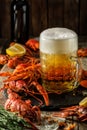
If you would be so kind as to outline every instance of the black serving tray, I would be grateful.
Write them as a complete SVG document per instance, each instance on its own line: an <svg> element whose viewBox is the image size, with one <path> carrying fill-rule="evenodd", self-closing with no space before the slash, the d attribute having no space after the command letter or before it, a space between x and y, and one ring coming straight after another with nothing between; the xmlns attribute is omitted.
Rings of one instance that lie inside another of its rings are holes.
<svg viewBox="0 0 87 130"><path fill-rule="evenodd" d="M79 105L79 102L84 98L87 96L87 89L84 88L80 86L78 88L70 92L68 92L61 94L52 93L48 94L49 98L49 102L50 102L49 106L46 106L43 98L42 95L34 95L43 101L43 105L41 106L41 110L44 111L53 111L61 109L59 108L67 107L75 105ZM30 97L29 97L33 104L34 105L38 105L38 100L37 102L34 98Z"/></svg>
<svg viewBox="0 0 87 130"><path fill-rule="evenodd" d="M44 105L40 108L43 110L49 110L47 111L52 110L57 110L61 108L75 105L79 105L79 102L84 98L87 96L87 89L83 88L80 86L78 88L71 92L69 92L61 94L54 94L56 93L52 94L49 94L50 105L48 106Z"/></svg>

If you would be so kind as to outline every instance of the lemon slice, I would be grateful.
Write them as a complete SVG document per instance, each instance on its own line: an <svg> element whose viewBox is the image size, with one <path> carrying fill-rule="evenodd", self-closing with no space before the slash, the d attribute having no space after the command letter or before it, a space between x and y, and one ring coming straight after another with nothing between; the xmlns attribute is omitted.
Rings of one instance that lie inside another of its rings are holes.
<svg viewBox="0 0 87 130"><path fill-rule="evenodd" d="M15 43L15 44L6 49L6 53L11 56L23 56L26 52L26 50L24 46L18 43Z"/></svg>
<svg viewBox="0 0 87 130"><path fill-rule="evenodd" d="M79 102L80 107L81 106L85 106L86 108L87 104L87 97L84 98L84 99Z"/></svg>

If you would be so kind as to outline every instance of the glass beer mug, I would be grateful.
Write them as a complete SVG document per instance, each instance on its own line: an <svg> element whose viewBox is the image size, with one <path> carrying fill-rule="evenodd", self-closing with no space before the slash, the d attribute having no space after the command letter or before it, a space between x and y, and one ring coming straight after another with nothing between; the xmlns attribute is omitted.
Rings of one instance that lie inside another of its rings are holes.
<svg viewBox="0 0 87 130"><path fill-rule="evenodd" d="M78 64L74 57L77 57L78 43L78 38L77 34L73 31L69 29L65 28L51 28L44 30L40 35L40 58L41 62L42 76L42 84L48 92L52 92L61 93L65 92L70 91L77 87L78 85L79 78L78 77Z"/></svg>

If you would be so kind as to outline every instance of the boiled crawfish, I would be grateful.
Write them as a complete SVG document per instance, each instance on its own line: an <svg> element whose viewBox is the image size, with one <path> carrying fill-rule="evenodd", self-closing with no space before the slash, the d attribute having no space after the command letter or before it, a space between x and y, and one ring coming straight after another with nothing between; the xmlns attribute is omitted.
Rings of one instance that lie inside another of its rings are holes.
<svg viewBox="0 0 87 130"><path fill-rule="evenodd" d="M27 82L27 85L30 92L30 89L32 93L34 94L34 91L32 91L34 89L31 89L33 85L34 86L36 87L36 88L40 93L43 97L45 101L46 105L49 105L49 100L48 95L45 89L40 85L38 81L41 77L41 75L40 62L39 64L37 59L32 59L32 61L33 62L24 64L20 64L14 69L13 73L9 73L5 72L4 73L0 73L0 76L10 76L3 82L7 82L7 83L11 81L16 81L21 79L26 81L24 82Z"/></svg>
<svg viewBox="0 0 87 130"><path fill-rule="evenodd" d="M86 57L87 55L87 48L82 48L78 49L78 53L77 51L78 57Z"/></svg>
<svg viewBox="0 0 87 130"><path fill-rule="evenodd" d="M82 68L81 73L81 78L80 85L85 88L87 88L87 70L82 67L82 64L84 64L83 62L83 58L87 58L87 48L80 48L77 53L78 55L79 60L81 60L81 70ZM86 64L86 60L85 63ZM85 66L86 66L87 65L85 65Z"/></svg>
<svg viewBox="0 0 87 130"><path fill-rule="evenodd" d="M3 65L7 63L9 59L9 56L8 55L0 54L0 64Z"/></svg>
<svg viewBox="0 0 87 130"><path fill-rule="evenodd" d="M24 82L26 81L20 80L16 80L18 81L13 81L7 82L4 84L4 88L7 89L8 98L5 103L5 109L18 114L18 116L21 116L28 122L32 125L34 130L38 130L37 129L33 122L40 122L41 118L40 106L44 103L41 100L35 96L34 95L32 87L30 91L26 83ZM29 96L34 98L36 98L34 99L38 101L38 105L36 106L34 105L33 107L32 102L29 98ZM43 93L45 94L43 89L42 86L39 85L40 92L43 94ZM35 84L33 81L31 85L31 86L34 85L38 86L38 83L37 85L35 81ZM45 97L46 98L46 94ZM28 100L27 98L28 96ZM48 99L44 99L46 100Z"/></svg>
<svg viewBox="0 0 87 130"><path fill-rule="evenodd" d="M21 56L23 57L17 56L13 57L7 56L9 55L0 54L0 64L3 65L7 64L8 67L13 69L18 65L24 63L32 63L32 60L37 58L34 57L31 57L27 55ZM39 57L38 60L39 62Z"/></svg>
<svg viewBox="0 0 87 130"><path fill-rule="evenodd" d="M37 98L36 94L39 94L43 96L44 100L46 105L49 105L49 100L48 95L44 87L40 84L41 74L41 67L39 58L35 58L34 56L38 56L39 52L39 41L38 43L35 39L27 41L25 45L24 46L26 49L26 53L24 56L20 57L16 56L17 57L11 57L4 55L0 55L2 65L3 64L7 64L9 67L14 69L13 72L2 72L1 71L0 76L4 76L8 78L4 81L4 85L2 89L1 87L1 90L5 89L7 90L8 98L5 104L5 109L10 111L15 112L20 116L21 116L26 120L32 125L34 130L37 130L36 126L31 122L36 121L40 121L41 117L40 110L40 106L44 103L38 98ZM32 102L29 98L29 96L34 98L40 103L36 106L34 106L33 107ZM16 44L14 43L13 43L11 44Z"/></svg>
<svg viewBox="0 0 87 130"><path fill-rule="evenodd" d="M74 116L77 117L78 120L83 122L87 122L87 107L76 105L78 106L73 106L65 108L61 108L61 111L57 112L58 113L53 113L54 116L63 117L61 118L66 118Z"/></svg>
<svg viewBox="0 0 87 130"><path fill-rule="evenodd" d="M23 63L25 63L30 62L31 58L35 57L39 57L39 42L35 39L29 39L25 44L24 46L26 50L26 54L23 56L19 56L11 57L7 55L3 54L0 54L0 64L3 65L7 64L7 66L11 68L15 68L18 64ZM11 42L10 45L11 46L15 44L15 42Z"/></svg>
<svg viewBox="0 0 87 130"><path fill-rule="evenodd" d="M36 99L39 103L39 108L43 103L40 99L35 96L33 96L40 93L43 97L45 101L46 105L49 105L49 100L48 95L45 89L43 89L43 87L37 82L33 81L30 85L31 86L27 86L27 83L23 80L16 80L18 81L13 81L7 82L5 83L3 88L0 89L9 89L14 92L19 93L23 93L24 96L31 96Z"/></svg>
<svg viewBox="0 0 87 130"><path fill-rule="evenodd" d="M37 51L39 48L39 42L35 39L30 39L24 44L29 48L30 48L35 51Z"/></svg>
<svg viewBox="0 0 87 130"><path fill-rule="evenodd" d="M15 112L17 115L22 117L23 118L32 125L33 130L38 130L36 126L35 126L33 122L39 122L41 119L41 115L40 108L37 106L32 106L32 104L31 100L28 99L26 100L21 99L21 98L17 93L13 92L9 89L7 90L8 96L8 98L6 102L5 103L5 109L11 111L11 112Z"/></svg>

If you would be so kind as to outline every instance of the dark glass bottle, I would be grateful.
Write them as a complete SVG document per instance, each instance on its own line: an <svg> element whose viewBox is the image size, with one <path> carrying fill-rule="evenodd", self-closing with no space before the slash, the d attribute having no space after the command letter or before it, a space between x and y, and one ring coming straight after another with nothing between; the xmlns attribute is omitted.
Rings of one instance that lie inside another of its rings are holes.
<svg viewBox="0 0 87 130"><path fill-rule="evenodd" d="M11 41L19 42L19 43L23 44L28 40L29 34L29 6L26 0L13 0L11 3Z"/></svg>

